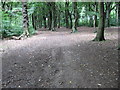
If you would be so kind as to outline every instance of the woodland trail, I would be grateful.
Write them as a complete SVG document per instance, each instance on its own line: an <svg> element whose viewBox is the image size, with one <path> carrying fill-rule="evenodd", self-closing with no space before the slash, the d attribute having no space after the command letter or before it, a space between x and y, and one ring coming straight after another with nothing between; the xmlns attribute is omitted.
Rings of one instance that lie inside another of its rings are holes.
<svg viewBox="0 0 120 90"><path fill-rule="evenodd" d="M111 28L107 28L105 32L105 35L106 41L100 42L94 42L91 40L95 38L95 33L93 33L93 28L84 27L80 27L78 33L74 33L72 34L71 35L70 30L66 30L65 28L58 29L56 32L46 31L40 31L35 35L27 39L23 40L5 40L0 42L2 48L1 53L2 51L2 84L3 88L56 88L117 88L118 86L118 52L117 48L118 44L118 29L113 27Z"/></svg>

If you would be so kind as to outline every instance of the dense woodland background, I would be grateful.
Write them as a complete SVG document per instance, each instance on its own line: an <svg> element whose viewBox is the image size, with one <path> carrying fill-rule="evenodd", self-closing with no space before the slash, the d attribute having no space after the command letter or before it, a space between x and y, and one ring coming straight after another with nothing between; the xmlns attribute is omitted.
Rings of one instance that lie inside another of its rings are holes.
<svg viewBox="0 0 120 90"><path fill-rule="evenodd" d="M41 28L46 28L49 30L54 31L58 30L56 29L62 27L70 28L71 30L71 32L76 32L78 27L82 26L95 27L95 33L97 30L96 26L97 27L105 27L118 26L119 19L118 18L120 7L120 3L116 2L100 2L102 3L96 2L71 2L65 1L67 2L32 2L28 3L24 2L1 2L2 9L0 13L2 14L2 27L0 30L1 35L2 33L2 38L4 38L14 36L18 36L22 37L26 35L27 36L29 36L35 34L35 32Z"/></svg>

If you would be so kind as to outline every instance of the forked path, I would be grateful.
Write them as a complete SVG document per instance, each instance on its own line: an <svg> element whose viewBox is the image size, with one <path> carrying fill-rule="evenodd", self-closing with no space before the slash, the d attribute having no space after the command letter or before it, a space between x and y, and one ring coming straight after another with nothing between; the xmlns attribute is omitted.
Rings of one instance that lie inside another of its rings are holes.
<svg viewBox="0 0 120 90"><path fill-rule="evenodd" d="M105 30L105 35L106 41L100 42L94 42L91 40L95 38L95 33L93 33L93 28L81 27L80 29L79 27L79 32L71 34L69 29L68 31L64 28L59 29L55 32L47 31L39 31L38 34L24 40L6 40L1 42L2 48L1 50L2 54L2 86L5 88L11 87L12 88L18 87L23 88L39 88L37 87L58 88L117 88L118 86L118 53L117 49L118 43L118 29L113 27Z"/></svg>

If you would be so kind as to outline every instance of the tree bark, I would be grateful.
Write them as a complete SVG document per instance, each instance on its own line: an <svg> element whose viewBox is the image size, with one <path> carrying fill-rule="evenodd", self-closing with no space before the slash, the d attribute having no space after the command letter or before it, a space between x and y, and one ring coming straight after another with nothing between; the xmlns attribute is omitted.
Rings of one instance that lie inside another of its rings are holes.
<svg viewBox="0 0 120 90"><path fill-rule="evenodd" d="M106 17L105 15L106 19L106 25L105 23L106 27L110 27L110 14L112 10L116 7L116 3L112 8L113 3L111 2L106 2L106 13L105 11Z"/></svg>
<svg viewBox="0 0 120 90"><path fill-rule="evenodd" d="M110 7L112 3L111 2L107 2L106 5L106 27L110 27L110 14L111 10Z"/></svg>
<svg viewBox="0 0 120 90"><path fill-rule="evenodd" d="M70 12L69 13L70 23L69 28L72 29L72 16Z"/></svg>
<svg viewBox="0 0 120 90"><path fill-rule="evenodd" d="M29 35L29 22L28 17L27 6L27 2L22 2L22 9L23 21L23 28L24 30L23 35L28 37Z"/></svg>
<svg viewBox="0 0 120 90"><path fill-rule="evenodd" d="M94 29L95 29L94 31L96 34L97 30L97 23L98 25L97 19L97 15L95 13L94 18ZM98 5L96 1L95 4L95 12L98 12Z"/></svg>
<svg viewBox="0 0 120 90"><path fill-rule="evenodd" d="M44 24L44 28L47 28L46 22L46 18L47 17L43 16Z"/></svg>
<svg viewBox="0 0 120 90"><path fill-rule="evenodd" d="M55 11L55 2L52 2L52 29L50 30L55 31L56 30L55 27L55 18L56 20Z"/></svg>
<svg viewBox="0 0 120 90"><path fill-rule="evenodd" d="M18 36L20 37L12 36L12 39L19 40L22 38L28 37L29 35L29 22L28 17L27 6L27 2L22 2L22 9L23 23L23 30L24 30L22 35Z"/></svg>
<svg viewBox="0 0 120 90"><path fill-rule="evenodd" d="M35 20L34 13L32 15L32 25L35 30L36 30Z"/></svg>
<svg viewBox="0 0 120 90"><path fill-rule="evenodd" d="M95 6L95 12L98 12L98 6L96 5L98 5L96 1ZM97 27L97 15L95 15L95 27Z"/></svg>
<svg viewBox="0 0 120 90"><path fill-rule="evenodd" d="M119 1L118 10L118 26L120 26L120 3Z"/></svg>
<svg viewBox="0 0 120 90"><path fill-rule="evenodd" d="M55 31L55 2L48 2L49 8L49 30L54 31Z"/></svg>
<svg viewBox="0 0 120 90"><path fill-rule="evenodd" d="M99 20L99 26L96 37L95 38L93 41L101 41L105 40L104 35L104 23L105 25L104 18L104 2L99 2L99 15L100 13Z"/></svg>
<svg viewBox="0 0 120 90"><path fill-rule="evenodd" d="M117 22L118 28L120 25L120 3L119 5L120 2L118 2L117 5Z"/></svg>
<svg viewBox="0 0 120 90"><path fill-rule="evenodd" d="M57 26L57 7L55 1L53 4L53 16L54 26L54 30L57 30L55 29Z"/></svg>
<svg viewBox="0 0 120 90"><path fill-rule="evenodd" d="M66 1L65 4L65 16L66 28L69 28L69 12L68 5L69 7L69 2Z"/></svg>
<svg viewBox="0 0 120 90"><path fill-rule="evenodd" d="M48 20L48 27L50 31L52 28L52 9L51 2L49 2L47 3L49 11Z"/></svg>
<svg viewBox="0 0 120 90"><path fill-rule="evenodd" d="M72 31L73 33L77 31L77 27L78 17L77 4L77 2L74 2L72 3L73 7L73 13L74 11L73 15L72 26Z"/></svg>
<svg viewBox="0 0 120 90"><path fill-rule="evenodd" d="M89 26L92 27L93 27L93 19L92 15L89 15L89 19L90 17L89 22ZM89 2L88 7L89 12L93 11L91 9L91 4Z"/></svg>
<svg viewBox="0 0 120 90"><path fill-rule="evenodd" d="M120 30L120 4L119 4L120 2L118 2L118 7L117 7L117 11L119 12L117 13L117 18L118 18L117 23L118 24L118 30ZM120 43L118 43L119 45L118 45L118 50L120 50ZM118 34L120 34L120 31L118 31ZM120 55L120 52L117 53ZM117 39L120 40L120 39ZM118 41L119 42L119 41Z"/></svg>
<svg viewBox="0 0 120 90"><path fill-rule="evenodd" d="M60 17L61 13L60 8L58 10L58 23L57 27L60 28L60 19L61 15Z"/></svg>

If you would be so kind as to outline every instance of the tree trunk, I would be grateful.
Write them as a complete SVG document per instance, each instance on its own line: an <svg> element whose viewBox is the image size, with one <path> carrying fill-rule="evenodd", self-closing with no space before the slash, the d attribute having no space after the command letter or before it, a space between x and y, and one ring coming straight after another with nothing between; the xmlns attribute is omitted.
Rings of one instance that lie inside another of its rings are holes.
<svg viewBox="0 0 120 90"><path fill-rule="evenodd" d="M48 27L50 31L52 28L52 11L51 2L49 2L47 3L49 11L48 20Z"/></svg>
<svg viewBox="0 0 120 90"><path fill-rule="evenodd" d="M97 30L97 15L94 15L94 29L95 29L94 31L96 34ZM95 12L98 12L98 5L96 1L95 4Z"/></svg>
<svg viewBox="0 0 120 90"><path fill-rule="evenodd" d="M118 27L119 29L117 30L120 30L120 4L118 4L118 5L117 9L118 7L117 12L118 10L117 16L118 20L117 21ZM117 44L119 44L118 46L118 50L120 50L120 44L120 43ZM120 52L117 53L120 55ZM118 42L119 42L120 38L119 40L118 38ZM117 32L120 33L120 31ZM120 3L119 1L118 3Z"/></svg>
<svg viewBox="0 0 120 90"><path fill-rule="evenodd" d="M65 16L66 28L70 27L69 26L69 17L68 14L69 16L69 12L68 5L69 7L69 2L66 1L65 4Z"/></svg>
<svg viewBox="0 0 120 90"><path fill-rule="evenodd" d="M110 27L110 11L108 9L106 12L106 27Z"/></svg>
<svg viewBox="0 0 120 90"><path fill-rule="evenodd" d="M59 9L58 14L58 28L60 28L60 17L61 13Z"/></svg>
<svg viewBox="0 0 120 90"><path fill-rule="evenodd" d="M46 22L46 18L47 17L43 16L44 24L44 28L47 28Z"/></svg>
<svg viewBox="0 0 120 90"><path fill-rule="evenodd" d="M72 31L73 33L77 31L77 27L78 17L77 4L77 2L73 2L72 5L73 5L73 9L74 13L73 14L72 27Z"/></svg>
<svg viewBox="0 0 120 90"><path fill-rule="evenodd" d="M92 15L89 15L89 19L90 17L89 22L89 26L92 27L93 27L93 19ZM91 4L89 2L88 7L89 12L93 11L91 9Z"/></svg>
<svg viewBox="0 0 120 90"><path fill-rule="evenodd" d="M95 26L96 28L98 24L97 21L97 15L95 15ZM94 11L98 12L97 3L95 8L96 10Z"/></svg>
<svg viewBox="0 0 120 90"><path fill-rule="evenodd" d="M29 22L28 17L27 6L27 2L22 2L22 9L23 23L23 30L24 28L23 34L18 37L14 36L12 36L12 39L20 40L22 38L28 37L29 35Z"/></svg>
<svg viewBox="0 0 120 90"><path fill-rule="evenodd" d="M47 28L47 23L46 25L47 21L46 19L47 17L46 18L47 15L45 11L45 8L43 6L42 10L43 9L42 13L43 12L42 18L43 17L44 28ZM46 6L46 3L45 4Z"/></svg>
<svg viewBox="0 0 120 90"><path fill-rule="evenodd" d="M51 2L52 8L52 29L50 30L55 31L55 2Z"/></svg>
<svg viewBox="0 0 120 90"><path fill-rule="evenodd" d="M35 22L35 18L33 13L32 16L32 25L35 30L36 30Z"/></svg>
<svg viewBox="0 0 120 90"><path fill-rule="evenodd" d="M106 27L110 27L110 17L111 7L112 3L110 2L106 2L106 17L105 15L106 19Z"/></svg>
<svg viewBox="0 0 120 90"><path fill-rule="evenodd" d="M120 3L119 5L120 2L118 2L117 7L117 22L118 28L120 25Z"/></svg>
<svg viewBox="0 0 120 90"><path fill-rule="evenodd" d="M49 21L48 26L49 24L49 30L55 31L55 2L48 2L49 8L48 6L49 10Z"/></svg>
<svg viewBox="0 0 120 90"><path fill-rule="evenodd" d="M69 13L70 23L69 28L72 29L72 16L70 12Z"/></svg>
<svg viewBox="0 0 120 90"><path fill-rule="evenodd" d="M48 23L49 27L49 30L51 30L52 26L52 11L50 9L49 16L49 23L48 21L49 25Z"/></svg>
<svg viewBox="0 0 120 90"><path fill-rule="evenodd" d="M120 3L119 1L118 10L118 26L120 26Z"/></svg>
<svg viewBox="0 0 120 90"><path fill-rule="evenodd" d="M100 13L99 20L99 26L96 37L95 38L93 41L101 41L105 40L104 35L104 22L105 24L104 19L104 2L99 2L99 15Z"/></svg>
<svg viewBox="0 0 120 90"><path fill-rule="evenodd" d="M37 17L36 12L34 17L35 23L34 21L35 25L36 31L37 29Z"/></svg>
<svg viewBox="0 0 120 90"><path fill-rule="evenodd" d="M28 38L29 34L29 23L28 16L27 7L27 3L26 2L22 2L22 9L23 21L23 27L24 29L23 36L27 36Z"/></svg>
<svg viewBox="0 0 120 90"><path fill-rule="evenodd" d="M58 15L57 9L58 9L55 2L54 1L53 8L53 14L54 24L54 28L58 27L57 26L57 15L58 17L57 13Z"/></svg>

